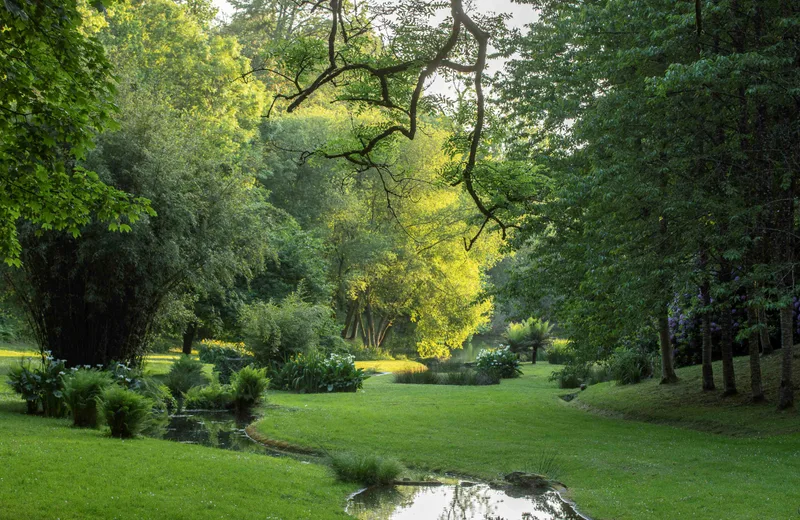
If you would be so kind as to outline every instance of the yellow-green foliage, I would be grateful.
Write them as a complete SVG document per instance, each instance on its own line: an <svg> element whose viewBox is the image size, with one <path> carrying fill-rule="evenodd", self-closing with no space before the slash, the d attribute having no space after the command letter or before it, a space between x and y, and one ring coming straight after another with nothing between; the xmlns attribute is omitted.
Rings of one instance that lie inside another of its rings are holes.
<svg viewBox="0 0 800 520"><path fill-rule="evenodd" d="M236 350L242 352L246 352L246 347L244 342L228 342L220 340L210 339L204 339L200 341L201 345L204 345L208 347L225 348Z"/></svg>
<svg viewBox="0 0 800 520"><path fill-rule="evenodd" d="M379 361L356 361L355 366L366 371L368 370L372 370L376 372L389 372L393 373L400 372L428 370L426 366L415 361L405 360L383 360Z"/></svg>

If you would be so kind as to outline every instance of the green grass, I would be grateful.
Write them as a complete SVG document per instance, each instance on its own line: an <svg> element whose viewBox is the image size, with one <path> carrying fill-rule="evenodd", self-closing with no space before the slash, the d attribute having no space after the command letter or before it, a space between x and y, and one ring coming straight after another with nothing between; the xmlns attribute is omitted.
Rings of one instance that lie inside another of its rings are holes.
<svg viewBox="0 0 800 520"><path fill-rule="evenodd" d="M265 417L256 425L259 432L269 438L335 451L350 450L392 457L417 470L448 471L490 479L514 470L536 471L544 448L555 454L560 477L581 510L596 519L657 519L696 518L709 519L796 518L800 511L800 433L761 437L737 437L589 413L578 404L568 404L558 397L567 392L547 381L552 365L525 365L523 377L487 387L453 387L434 385L397 385L388 378L369 378L362 393L303 395L272 392L270 402L281 407L267 409ZM797 412L789 412L786 424L799 424ZM641 385L642 398L646 398L653 386ZM780 414L768 412L766 417L784 420Z"/></svg>
<svg viewBox="0 0 800 520"><path fill-rule="evenodd" d="M295 460L222 450L153 439L120 440L109 437L104 430L83 430L70 427L70 420L48 419L23 415L25 404L13 394L5 383L7 367L18 361L21 348L12 350L4 343L0 348L0 519L33 519L50 518L73 519L197 519L241 518L266 519L326 519L349 518L344 512L346 497L358 486L337 482L329 468L314 464L303 464Z"/></svg>
<svg viewBox="0 0 800 520"><path fill-rule="evenodd" d="M47 419L0 412L0 519L35 519L50 518L73 519L198 519L243 518L264 519L325 519L348 518L343 512L347 495L355 490L357 486L338 483L326 468L294 461L151 439L120 440L107 437L101 432L69 428L68 421Z"/></svg>
<svg viewBox="0 0 800 520"><path fill-rule="evenodd" d="M580 394L576 404L584 404L591 410L616 413L623 417L734 436L758 436L800 433L800 417L796 410L776 412L781 355L780 351L762 359L762 370L766 403L751 404L749 361L747 357L735 358L734 363L739 395L722 397L722 371L721 362L714 363L716 392L700 392L702 374L700 365L683 368L678 371L680 379L678 383L670 385L660 385L657 379L644 380L641 384L620 386L612 382L595 385ZM795 387L800 381L800 360L793 361Z"/></svg>

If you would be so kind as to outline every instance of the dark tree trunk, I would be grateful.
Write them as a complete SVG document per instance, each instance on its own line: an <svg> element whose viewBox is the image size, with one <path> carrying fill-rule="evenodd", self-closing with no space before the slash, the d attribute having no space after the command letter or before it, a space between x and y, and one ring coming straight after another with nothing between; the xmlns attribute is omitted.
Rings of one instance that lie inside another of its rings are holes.
<svg viewBox="0 0 800 520"><path fill-rule="evenodd" d="M747 339L750 359L751 391L752 398L754 402L764 401L764 395L762 385L762 377L760 364L759 347L759 336L758 331L753 330ZM752 307L747 307L748 325L752 327L758 324L758 313L756 309Z"/></svg>
<svg viewBox="0 0 800 520"><path fill-rule="evenodd" d="M344 326L341 333L341 338L348 338L348 333L352 323L357 305L357 301L355 302L348 302L347 307L347 314L345 320Z"/></svg>
<svg viewBox="0 0 800 520"><path fill-rule="evenodd" d="M537 360L538 348L538 346L534 346L532 349L532 364L536 364Z"/></svg>
<svg viewBox="0 0 800 520"><path fill-rule="evenodd" d="M715 386L712 362L712 350L713 346L711 328L710 293L709 283L706 281L701 286L701 299L705 310L702 315L701 327L702 329L702 387L704 391L711 391L715 390Z"/></svg>
<svg viewBox="0 0 800 520"><path fill-rule="evenodd" d="M723 396L728 396L737 394L734 366L733 363L733 323L730 306L725 305L721 311L720 323L721 329L721 345L722 357L723 379Z"/></svg>
<svg viewBox="0 0 800 520"><path fill-rule="evenodd" d="M187 326L183 334L182 349L183 354L191 355L192 347L194 340L197 328L197 322L191 321Z"/></svg>
<svg viewBox="0 0 800 520"><path fill-rule="evenodd" d="M759 334L762 352L762 355L766 356L772 354L774 349L771 344L766 311L763 306L759 306L757 311L759 324L760 325Z"/></svg>
<svg viewBox="0 0 800 520"><path fill-rule="evenodd" d="M792 378L792 363L793 321L792 308L788 305L780 309L781 340L782 358L782 365L778 407L779 411L794 406L794 388Z"/></svg>
<svg viewBox="0 0 800 520"><path fill-rule="evenodd" d="M659 333L661 352L661 363L662 369L661 384L668 384L677 382L678 378L674 370L671 344L670 339L667 309L666 307L660 314L658 322L659 328Z"/></svg>

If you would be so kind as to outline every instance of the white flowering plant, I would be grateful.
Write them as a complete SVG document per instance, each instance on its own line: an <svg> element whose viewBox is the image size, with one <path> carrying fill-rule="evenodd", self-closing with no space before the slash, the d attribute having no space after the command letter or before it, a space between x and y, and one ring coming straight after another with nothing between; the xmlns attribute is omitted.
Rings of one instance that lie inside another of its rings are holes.
<svg viewBox="0 0 800 520"><path fill-rule="evenodd" d="M327 356L319 352L309 354L297 354L279 368L274 370L271 374L271 388L310 393L347 392L354 392L361 388L366 377L363 370L355 367L353 355L333 353Z"/></svg>
<svg viewBox="0 0 800 520"><path fill-rule="evenodd" d="M494 372L498 374L501 378L515 378L521 376L520 364L516 354L511 351L508 347L502 347L496 348L484 349L480 351L476 359L476 368L480 371L489 373Z"/></svg>

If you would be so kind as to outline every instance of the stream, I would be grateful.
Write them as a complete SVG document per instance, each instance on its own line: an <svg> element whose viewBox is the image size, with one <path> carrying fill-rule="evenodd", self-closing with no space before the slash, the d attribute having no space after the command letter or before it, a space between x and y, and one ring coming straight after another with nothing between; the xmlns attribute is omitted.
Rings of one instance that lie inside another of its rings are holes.
<svg viewBox="0 0 800 520"><path fill-rule="evenodd" d="M348 499L346 512L359 520L589 520L581 515L554 490L538 493L506 487L496 488L484 483L462 482L445 479L445 484L433 486L399 485L367 488L354 494ZM170 416L167 424L152 436L167 440L243 452L256 453L271 456L286 456L286 454L263 445L251 439L245 431L246 426L253 421L253 417L239 417L229 412L185 411L180 414Z"/></svg>

